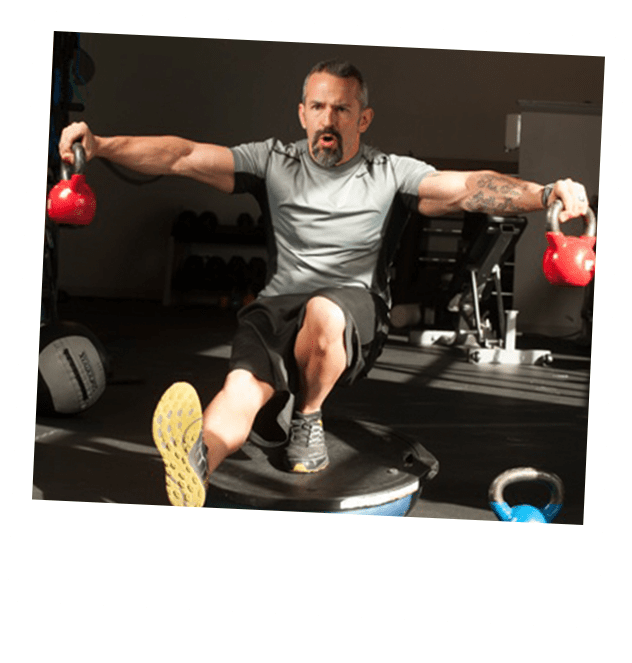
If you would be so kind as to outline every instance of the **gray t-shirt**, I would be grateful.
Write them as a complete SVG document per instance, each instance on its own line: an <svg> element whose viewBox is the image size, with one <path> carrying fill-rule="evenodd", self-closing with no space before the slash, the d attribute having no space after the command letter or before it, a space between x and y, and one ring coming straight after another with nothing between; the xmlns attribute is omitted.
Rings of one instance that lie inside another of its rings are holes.
<svg viewBox="0 0 632 663"><path fill-rule="evenodd" d="M306 139L286 145L273 138L261 142L244 144L231 148L235 163L235 193L249 192L258 199L268 231L269 269L266 286L260 294L264 296L308 293L322 287L353 286L366 288L381 296L390 304L387 271L410 210L416 209L419 183L435 168L414 158L389 155L362 144L358 154L343 165L331 168L322 167L311 158Z"/></svg>

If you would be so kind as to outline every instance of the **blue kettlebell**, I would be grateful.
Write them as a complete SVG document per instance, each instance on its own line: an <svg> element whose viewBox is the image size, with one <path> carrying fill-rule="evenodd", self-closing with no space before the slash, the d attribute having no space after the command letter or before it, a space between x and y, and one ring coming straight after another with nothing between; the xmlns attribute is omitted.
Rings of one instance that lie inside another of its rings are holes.
<svg viewBox="0 0 632 663"><path fill-rule="evenodd" d="M500 474L492 483L489 490L489 497L490 505L499 520L509 522L549 523L557 516L561 509L564 495L564 489L562 481L557 475L528 467L521 467L508 470ZM525 504L510 507L504 499L503 492L507 485L525 481L539 481L548 485L551 490L551 497L548 504L541 509Z"/></svg>

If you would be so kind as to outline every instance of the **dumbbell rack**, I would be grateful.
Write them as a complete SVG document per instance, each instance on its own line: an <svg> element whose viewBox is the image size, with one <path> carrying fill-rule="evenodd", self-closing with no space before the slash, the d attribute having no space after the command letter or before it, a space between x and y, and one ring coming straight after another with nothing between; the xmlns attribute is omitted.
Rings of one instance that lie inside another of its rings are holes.
<svg viewBox="0 0 632 663"><path fill-rule="evenodd" d="M182 303L210 305L221 305L230 294L220 289L204 289L202 282L198 286L184 290L174 287L174 280L180 267L192 256L198 256L205 259L220 258L227 262L234 256L238 256L248 260L255 257L267 260L267 250L262 237L256 236L248 230L244 230L234 226L219 226L211 239L201 241L180 239L170 236L168 240L163 298L163 306L170 306L176 303Z"/></svg>

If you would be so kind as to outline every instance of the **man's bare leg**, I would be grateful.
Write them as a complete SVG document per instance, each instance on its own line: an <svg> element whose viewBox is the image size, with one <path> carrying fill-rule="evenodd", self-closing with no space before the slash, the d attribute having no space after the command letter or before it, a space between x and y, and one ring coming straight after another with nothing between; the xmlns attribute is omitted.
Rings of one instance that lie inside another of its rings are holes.
<svg viewBox="0 0 632 663"><path fill-rule="evenodd" d="M274 393L274 388L269 384L260 380L247 370L235 369L228 374L223 386L204 411L203 418L203 439L207 448L208 466L208 474L212 473L226 457L238 450L246 441L258 412L270 399Z"/></svg>
<svg viewBox="0 0 632 663"><path fill-rule="evenodd" d="M317 472L326 468L329 462L320 410L325 400L346 368L347 358L344 341L345 317L340 307L328 298L316 296L308 301L304 321L296 339L294 351L300 376L300 390L290 432L290 441L286 454L289 469L294 472Z"/></svg>
<svg viewBox="0 0 632 663"><path fill-rule="evenodd" d="M325 400L346 368L347 356L344 341L345 317L343 312L337 304L324 297L317 296L309 300L303 324L297 336L294 352L300 374L300 392L297 410L305 415L319 411Z"/></svg>

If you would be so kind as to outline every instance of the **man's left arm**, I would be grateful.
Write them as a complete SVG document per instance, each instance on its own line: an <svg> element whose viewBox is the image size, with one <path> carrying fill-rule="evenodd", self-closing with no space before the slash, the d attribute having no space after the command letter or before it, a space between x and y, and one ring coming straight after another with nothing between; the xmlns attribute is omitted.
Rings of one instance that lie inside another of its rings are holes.
<svg viewBox="0 0 632 663"><path fill-rule="evenodd" d="M418 186L418 209L420 213L429 216L437 216L460 211L479 212L501 216L511 216L541 210L551 205L554 200L559 199L563 202L563 209L559 216L560 223L587 213L588 204L586 190L582 184L566 179L556 181L551 187L518 179L491 171L439 171L427 175Z"/></svg>

